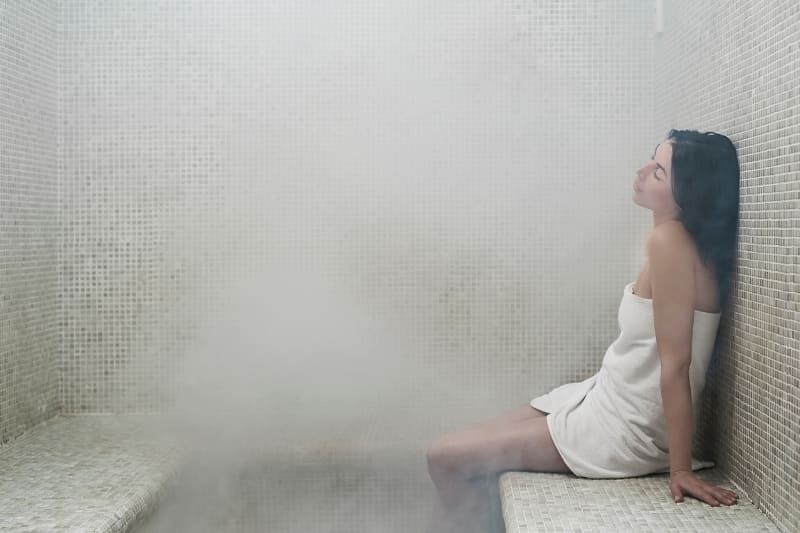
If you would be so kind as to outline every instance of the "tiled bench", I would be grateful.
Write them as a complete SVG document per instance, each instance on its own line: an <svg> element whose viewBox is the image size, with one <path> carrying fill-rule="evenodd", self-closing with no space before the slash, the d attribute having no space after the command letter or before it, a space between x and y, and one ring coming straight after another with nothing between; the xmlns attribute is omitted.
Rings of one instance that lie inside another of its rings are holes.
<svg viewBox="0 0 800 533"><path fill-rule="evenodd" d="M156 505L170 479L177 470L181 454L180 447L158 436L157 423L151 415L92 415L70 416L58 415L34 427L0 448L0 531L27 532L67 531L74 532L123 532Z"/></svg>
<svg viewBox="0 0 800 533"><path fill-rule="evenodd" d="M215 455L231 436L195 440L181 448L173 439L155 439L154 435L179 433L166 425L159 433L153 415L85 415L57 416L35 427L0 448L0 532L29 533L57 532L244 531L320 531L323 523L337 525L341 531L357 531L365 524L380 524L388 531L422 531L429 509L418 509L421 494L432 490L421 441L407 434L389 437L377 431L354 436L342 428L343 438L322 437L297 444L266 442L256 439L240 439L249 433L235 434L237 454Z"/></svg>
<svg viewBox="0 0 800 533"><path fill-rule="evenodd" d="M149 415L83 415L53 417L0 448L0 531L29 532L55 531L114 532L126 531L156 508L178 474L186 455L175 442L159 437L156 419ZM508 533L543 531L621 532L701 531L705 533L780 532L747 498L744 492L719 476L715 468L697 471L699 477L738 492L738 505L715 507L687 496L683 503L675 504L670 498L666 474L624 479L600 480L579 478L571 475L519 472L504 472L498 479L503 519ZM295 451L309 460L315 457L328 464L336 451L323 449ZM387 457L369 449L348 449L360 465L368 462L365 457ZM387 523L400 523L397 516Z"/></svg>
<svg viewBox="0 0 800 533"><path fill-rule="evenodd" d="M618 479L586 479L567 474L516 472L504 472L499 477L500 502L507 533L534 532L656 532L751 533L762 532L779 533L779 529L749 501L743 491L721 476L717 468L697 470L696 475L702 479L736 492L738 496L737 505L715 507L686 495L681 503L674 502L669 491L668 474L655 474L641 477Z"/></svg>

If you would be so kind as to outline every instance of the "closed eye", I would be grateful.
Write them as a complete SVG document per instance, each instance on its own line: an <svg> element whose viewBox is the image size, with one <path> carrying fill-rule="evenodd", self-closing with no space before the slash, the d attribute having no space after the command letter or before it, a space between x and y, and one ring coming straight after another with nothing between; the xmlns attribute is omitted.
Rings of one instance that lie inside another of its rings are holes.
<svg viewBox="0 0 800 533"><path fill-rule="evenodd" d="M654 175L660 182L660 177L659 179L657 175L654 171ZM655 154L651 155L651 160L654 160L654 155ZM658 169L657 170L661 167L660 166L656 168Z"/></svg>

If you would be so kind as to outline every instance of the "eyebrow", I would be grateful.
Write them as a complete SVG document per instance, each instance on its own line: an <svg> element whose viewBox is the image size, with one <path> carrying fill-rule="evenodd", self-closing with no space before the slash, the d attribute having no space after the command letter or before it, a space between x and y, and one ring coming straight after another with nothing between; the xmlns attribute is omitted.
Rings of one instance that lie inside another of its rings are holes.
<svg viewBox="0 0 800 533"><path fill-rule="evenodd" d="M660 168L661 168L665 175L667 174L665 168L657 162L656 163L657 167ZM652 154L651 159L653 159L655 155L657 149L660 144L659 142L654 149L653 156Z"/></svg>

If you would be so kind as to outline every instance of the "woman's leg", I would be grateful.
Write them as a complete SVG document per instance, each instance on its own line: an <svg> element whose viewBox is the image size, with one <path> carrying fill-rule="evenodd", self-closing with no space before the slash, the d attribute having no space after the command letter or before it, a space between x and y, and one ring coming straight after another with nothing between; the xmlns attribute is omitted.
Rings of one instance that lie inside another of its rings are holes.
<svg viewBox="0 0 800 533"><path fill-rule="evenodd" d="M434 504L433 519L426 533L486 533L492 530L493 521L490 512L489 492L487 484L487 476L481 476L467 481L461 481L455 478L436 478L435 484L438 495Z"/></svg>
<svg viewBox="0 0 800 533"><path fill-rule="evenodd" d="M561 472L570 472L553 445L544 414L529 405L525 405L495 418L475 424L457 432L445 435L435 440L427 451L428 469L440 499L434 504L440 506L436 513L437 526L444 528L443 522L453 523L463 531L487 531L488 518L488 502L487 479L496 479L494 474L509 470Z"/></svg>

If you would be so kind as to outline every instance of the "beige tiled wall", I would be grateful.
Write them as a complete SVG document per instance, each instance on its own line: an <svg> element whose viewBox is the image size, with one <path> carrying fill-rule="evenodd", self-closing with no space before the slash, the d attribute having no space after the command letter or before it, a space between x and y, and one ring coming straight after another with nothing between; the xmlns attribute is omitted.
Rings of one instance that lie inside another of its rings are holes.
<svg viewBox="0 0 800 533"><path fill-rule="evenodd" d="M0 2L0 446L16 437L26 429L50 417L59 410L59 348L61 328L59 312L59 248L62 243L58 215L59 174L57 165L58 27L58 10L56 1Z"/></svg>
<svg viewBox="0 0 800 533"><path fill-rule="evenodd" d="M248 357L224 347L229 331L270 331L314 317L289 342L325 369L374 362L373 379L382 380L380 352L358 353L359 316L369 316L415 347L393 378L398 392L388 400L410 427L428 416L439 431L495 414L559 384L592 375L617 331L616 312L623 287L640 268L651 217L630 200L634 172L671 127L727 133L738 146L742 167L742 207L739 264L731 320L724 324L721 356L710 377L697 445L734 476L780 525L797 528L798 516L791 503L798 488L798 320L798 89L798 9L794 2L666 2L663 34L653 34L653 2L388 2L243 2L96 2L66 0L59 2L0 2L0 380L0 427L3 442L60 409L69 413L161 410L173 402L170 382L201 364L251 384L279 385ZM259 323L266 312L232 324L220 304L247 293L247 282L277 266L290 271L287 293L309 285L323 290L297 296L292 313ZM329 323L349 326L326 360L308 339ZM334 410L336 388L322 382L313 406ZM266 344L266 358L283 356ZM355 387L355 399L373 391Z"/></svg>
<svg viewBox="0 0 800 533"><path fill-rule="evenodd" d="M792 1L756 2L694 2L683 0L665 3L664 33L655 40L654 67L654 103L656 131L676 126L726 133L738 147L741 169L741 200L737 271L732 296L733 309L728 320L722 324L720 357L709 371L707 391L696 442L699 448L712 454L721 466L784 531L800 531L800 514L796 505L800 476L800 366L800 261L800 84L800 4Z"/></svg>
<svg viewBox="0 0 800 533"><path fill-rule="evenodd" d="M404 364L390 379L399 391L386 401L412 421L429 416L440 429L522 405L546 388L596 372L607 344L616 336L616 313L623 287L639 269L650 215L631 201L634 172L653 148L651 92L652 5L640 2L448 2L431 4L396 2L196 2L196 9L164 2L90 2L66 0L63 4L62 120L65 136L62 156L66 237L64 255L64 408L67 413L157 409L171 401L168 382L218 365L229 379L214 388L246 388L237 379L267 371L224 341L231 331L248 329L221 311L224 300L256 289L242 290L239 270L289 267L298 286L311 274L324 289L294 303L317 311L289 342L289 352L310 350L325 323L339 319L351 333L366 329L359 314L378 321L415 347L387 362L390 347L370 355L360 351L358 333L343 335L329 354L313 352L311 367L352 366L363 360L373 380L387 380L388 364ZM372 388L311 376L315 393L333 411L340 389L369 398ZM252 332L284 329L285 312L273 324L251 312ZM197 329L189 310L204 320L203 356L187 343ZM281 354L265 340L265 366ZM264 376L260 387L281 389L273 374ZM342 298L351 299L356 310L349 316ZM288 408L304 409L281 395Z"/></svg>

